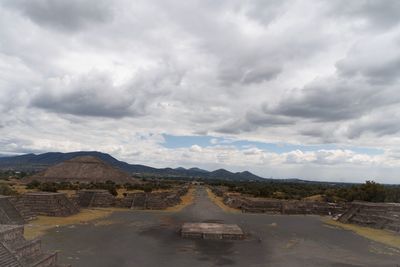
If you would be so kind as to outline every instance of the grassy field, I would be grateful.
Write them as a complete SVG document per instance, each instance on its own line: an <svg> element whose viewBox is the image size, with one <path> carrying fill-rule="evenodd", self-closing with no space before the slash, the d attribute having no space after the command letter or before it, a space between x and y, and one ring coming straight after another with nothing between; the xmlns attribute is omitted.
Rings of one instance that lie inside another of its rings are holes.
<svg viewBox="0 0 400 267"><path fill-rule="evenodd" d="M71 216L65 217L58 217L40 216L25 226L24 236L28 239L33 239L43 234L48 230L57 227L69 225L80 224L84 224L96 220L104 218L110 215L115 209L107 208L102 209L98 208L99 209L83 209L77 214Z"/></svg>

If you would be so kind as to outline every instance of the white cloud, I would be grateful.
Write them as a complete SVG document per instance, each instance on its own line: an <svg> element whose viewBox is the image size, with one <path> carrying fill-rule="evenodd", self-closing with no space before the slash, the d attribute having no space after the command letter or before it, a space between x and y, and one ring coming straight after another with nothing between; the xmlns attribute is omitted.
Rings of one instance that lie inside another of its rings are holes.
<svg viewBox="0 0 400 267"><path fill-rule="evenodd" d="M399 126L400 25L398 16L399 4L395 1L368 2L318 1L311 3L293 0L281 1L168 1L109 1L77 1L20 0L3 1L0 5L0 150L9 153L50 151L101 150L126 160L160 166L179 164L254 170L266 176L278 174L292 176L322 175L339 179L359 179L360 175L371 173L388 180L393 179L398 163L396 153L400 145ZM348 150L295 151L279 154L257 148L237 149L218 139L211 140L210 147L191 146L185 149L167 149L161 145L163 133L178 135L212 135L231 140L255 140L273 143L324 144L382 148L386 154L379 156L359 154Z"/></svg>

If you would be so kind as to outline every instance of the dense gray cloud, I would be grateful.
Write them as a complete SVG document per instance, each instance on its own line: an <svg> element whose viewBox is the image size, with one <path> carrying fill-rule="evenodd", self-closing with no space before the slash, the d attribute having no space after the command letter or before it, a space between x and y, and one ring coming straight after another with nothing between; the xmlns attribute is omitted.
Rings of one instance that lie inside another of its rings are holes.
<svg viewBox="0 0 400 267"><path fill-rule="evenodd" d="M5 2L7 5L14 8L18 11L21 12L37 24L47 27L70 31L75 31L87 26L91 23L105 22L112 18L112 1L104 0L83 1L79 0L71 0L67 1L61 0L13 0Z"/></svg>
<svg viewBox="0 0 400 267"><path fill-rule="evenodd" d="M317 137L334 142L341 138L358 138L365 133L370 133L380 136L393 135L398 133L399 116L385 117L393 113L393 106L400 105L400 95L398 91L398 79L400 72L400 38L399 31L396 29L384 35L370 36L355 43L348 51L345 58L338 60L335 64L335 73L327 77L318 78L298 89L288 89L282 99L275 103L268 100L262 104L257 114L258 120L251 120L248 114L244 114L241 125L235 125L236 132L253 130L259 127L274 125L272 123L268 123L271 117L283 122L292 120L297 117L297 124L308 125L306 129L301 129L300 134ZM328 133L320 128L338 128L340 124L345 127L341 136L337 136L337 131L330 129ZM311 124L320 124L317 128ZM267 123L263 123L263 117Z"/></svg>
<svg viewBox="0 0 400 267"><path fill-rule="evenodd" d="M336 17L341 15L351 19L356 18L363 19L367 21L366 27L373 27L384 28L396 26L400 21L399 12L400 14L400 5L399 1L394 0L378 1L361 0L357 1L335 0L337 1L332 1L333 7L330 11L332 16Z"/></svg>
<svg viewBox="0 0 400 267"><path fill-rule="evenodd" d="M372 171L364 164L377 164L376 169L393 176L393 171L383 171L399 164L390 152L399 146L400 104L399 82L400 72L400 5L398 1L325 1L274 0L230 1L159 1L99 0L93 1L7 0L0 3L0 133L0 153L58 150L103 150L129 161L146 163L161 166L177 164L234 168L244 166L267 176L269 171L295 176L299 170L318 170L317 166L346 166L340 175ZM241 150L226 146L210 148L197 145L182 149L165 149L161 134L180 135L210 135L240 140L253 140L275 143L313 144L380 148L386 152L381 158L345 150L326 150L310 153L302 151L281 154L252 147ZM339 175L337 170L325 169L334 176Z"/></svg>
<svg viewBox="0 0 400 267"><path fill-rule="evenodd" d="M64 77L60 79L51 79L46 84L32 100L31 105L41 108L56 112L87 116L115 117L116 118L132 115L132 116L144 113L145 103L137 103L135 95L129 92L129 88L122 88L114 86L111 79L106 75L96 73L81 77Z"/></svg>

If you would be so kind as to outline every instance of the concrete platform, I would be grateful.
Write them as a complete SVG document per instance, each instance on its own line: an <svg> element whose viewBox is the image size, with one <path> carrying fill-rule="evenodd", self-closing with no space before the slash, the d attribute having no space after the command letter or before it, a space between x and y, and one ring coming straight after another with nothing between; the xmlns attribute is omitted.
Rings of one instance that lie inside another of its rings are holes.
<svg viewBox="0 0 400 267"><path fill-rule="evenodd" d="M223 240L221 239L236 240L244 238L244 234L242 230L238 225L234 224L207 223L184 223L182 227L181 232L182 237L189 238L216 239Z"/></svg>

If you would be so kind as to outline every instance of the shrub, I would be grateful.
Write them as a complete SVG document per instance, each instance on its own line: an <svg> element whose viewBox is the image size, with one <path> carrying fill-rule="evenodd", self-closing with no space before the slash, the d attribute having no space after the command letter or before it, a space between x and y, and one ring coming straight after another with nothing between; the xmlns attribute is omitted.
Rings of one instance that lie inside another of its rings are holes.
<svg viewBox="0 0 400 267"><path fill-rule="evenodd" d="M55 183L45 182L47 183L42 183L39 188L41 191L50 192L57 192L57 185Z"/></svg>
<svg viewBox="0 0 400 267"><path fill-rule="evenodd" d="M16 195L17 193L16 191L12 189L9 185L5 184L0 184L0 195L5 195L7 196L12 195Z"/></svg>
<svg viewBox="0 0 400 267"><path fill-rule="evenodd" d="M26 188L29 189L36 189L40 187L41 183L39 181L35 180L33 180L33 181L27 184Z"/></svg>

